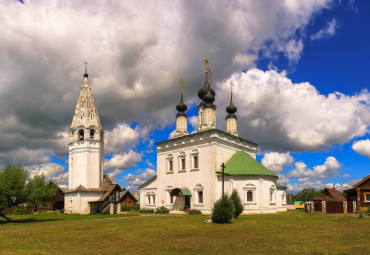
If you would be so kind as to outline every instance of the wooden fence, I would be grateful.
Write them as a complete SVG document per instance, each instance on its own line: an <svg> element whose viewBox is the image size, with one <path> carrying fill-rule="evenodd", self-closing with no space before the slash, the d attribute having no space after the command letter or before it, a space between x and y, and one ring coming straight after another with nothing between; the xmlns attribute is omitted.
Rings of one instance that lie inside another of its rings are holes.
<svg viewBox="0 0 370 255"><path fill-rule="evenodd" d="M17 207L8 207L10 208L6 208L4 211L4 214L7 215L14 215L15 209ZM31 214L33 209L33 207L26 207L26 214Z"/></svg>
<svg viewBox="0 0 370 255"><path fill-rule="evenodd" d="M305 209L307 212L311 212L332 213L354 213L356 210L356 202L354 201L349 202L345 201L344 202L332 201L319 201L321 202L315 201L317 202L306 202L305 205Z"/></svg>

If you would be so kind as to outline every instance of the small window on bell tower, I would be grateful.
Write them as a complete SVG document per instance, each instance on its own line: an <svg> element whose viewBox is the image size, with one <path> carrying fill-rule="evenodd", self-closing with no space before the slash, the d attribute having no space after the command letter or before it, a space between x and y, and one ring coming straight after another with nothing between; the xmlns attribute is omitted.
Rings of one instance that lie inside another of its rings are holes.
<svg viewBox="0 0 370 255"><path fill-rule="evenodd" d="M84 130L82 129L80 130L79 131L79 139L80 141L84 140Z"/></svg>
<svg viewBox="0 0 370 255"><path fill-rule="evenodd" d="M94 138L95 130L93 129L91 130L90 131L90 140L93 140Z"/></svg>

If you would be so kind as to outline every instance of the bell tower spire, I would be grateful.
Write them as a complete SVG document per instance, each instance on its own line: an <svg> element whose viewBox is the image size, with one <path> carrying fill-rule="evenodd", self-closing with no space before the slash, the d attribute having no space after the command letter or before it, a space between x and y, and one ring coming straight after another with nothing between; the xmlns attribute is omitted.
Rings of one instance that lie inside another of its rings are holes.
<svg viewBox="0 0 370 255"><path fill-rule="evenodd" d="M185 112L187 109L187 107L185 103L184 105L183 98L183 87L184 83L182 79L180 81L181 92L180 101L176 108L178 111L178 113L176 117L176 128L174 136L176 138L181 136L188 135L187 124L187 118L188 118Z"/></svg>
<svg viewBox="0 0 370 255"><path fill-rule="evenodd" d="M71 127L68 133L69 137L69 189L73 189L81 185L87 188L98 188L103 180L103 159L104 141L103 136L104 132L101 124L92 93L91 87L89 86L87 70L87 62L85 61L85 68L84 79L76 105Z"/></svg>

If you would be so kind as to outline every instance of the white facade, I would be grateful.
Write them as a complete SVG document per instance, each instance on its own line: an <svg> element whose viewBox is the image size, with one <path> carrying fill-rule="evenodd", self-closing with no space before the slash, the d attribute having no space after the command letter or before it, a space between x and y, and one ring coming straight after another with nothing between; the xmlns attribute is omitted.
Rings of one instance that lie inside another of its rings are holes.
<svg viewBox="0 0 370 255"><path fill-rule="evenodd" d="M227 114L226 121L226 132L216 129L216 119L215 92L211 87L210 71L208 66L209 62L207 56L204 61L206 78L204 85L198 92L198 96L202 101L198 106L198 125L197 132L189 135L178 135L173 139L157 143L157 176L140 186L140 208L152 209L163 206L173 210L198 209L205 213L211 213L214 204L222 195L222 179L216 172L220 171L221 164L226 163L235 155L238 160L231 175L225 178L224 189L230 194L235 188L241 197L244 205L244 213L267 212L276 212L286 209L285 187L276 184L277 176L256 161L257 144L238 137L237 128L237 118L235 114L237 109L233 104L231 91L230 105L226 109ZM180 104L176 108L181 116L186 116L185 112L187 108L183 103L181 94ZM187 129L178 118L176 122L176 131ZM240 162L246 164L238 166Z"/></svg>
<svg viewBox="0 0 370 255"><path fill-rule="evenodd" d="M221 177L217 176L216 171L219 171L222 163L226 163L237 151L243 151L256 158L256 145L245 140L216 129L206 131L193 134L179 138L166 141L157 144L157 176L151 181L144 185L140 188L141 208L152 209L162 206L165 206L171 210L184 210L185 198L179 192L180 196L171 196L171 192L176 189L185 189L191 192L191 196L188 196L191 209L198 209L206 213L211 213L214 202L222 196L222 186ZM271 176L255 176L251 175L247 176L229 176L225 178L225 192L231 193L233 189L236 189L241 197L244 204L244 213L267 212L275 212L279 210L286 210L285 202L281 201L282 193L285 190L276 189L276 181L277 177ZM253 201L247 201L247 192L252 190L253 196Z"/></svg>

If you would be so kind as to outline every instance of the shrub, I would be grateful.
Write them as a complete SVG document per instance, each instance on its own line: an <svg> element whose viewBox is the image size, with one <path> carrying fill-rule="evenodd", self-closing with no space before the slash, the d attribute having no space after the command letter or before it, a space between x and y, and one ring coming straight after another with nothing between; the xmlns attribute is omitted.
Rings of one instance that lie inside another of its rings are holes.
<svg viewBox="0 0 370 255"><path fill-rule="evenodd" d="M239 215L243 212L243 205L240 197L236 189L234 189L230 197L231 200L234 206L234 214L233 218L237 219Z"/></svg>
<svg viewBox="0 0 370 255"><path fill-rule="evenodd" d="M26 209L25 207L16 207L14 210L14 214L17 215L23 215L27 214Z"/></svg>
<svg viewBox="0 0 370 255"><path fill-rule="evenodd" d="M121 211L139 211L140 209L140 205L135 205L131 206L121 206Z"/></svg>
<svg viewBox="0 0 370 255"><path fill-rule="evenodd" d="M367 208L367 212L369 215L370 211L370 207Z"/></svg>
<svg viewBox="0 0 370 255"><path fill-rule="evenodd" d="M154 210L152 209L144 209L139 211L141 212L139 213L154 213Z"/></svg>
<svg viewBox="0 0 370 255"><path fill-rule="evenodd" d="M359 218L362 219L363 217L363 213L361 211L359 214Z"/></svg>
<svg viewBox="0 0 370 255"><path fill-rule="evenodd" d="M201 215L202 213L200 210L192 209L188 211L188 214L191 215Z"/></svg>
<svg viewBox="0 0 370 255"><path fill-rule="evenodd" d="M234 212L234 206L231 200L227 194L215 202L214 207L212 213L212 221L216 223L221 223L221 224L225 223L229 223L232 218L233 218Z"/></svg>
<svg viewBox="0 0 370 255"><path fill-rule="evenodd" d="M157 208L156 211L157 214L169 214L169 209L168 209L164 206Z"/></svg>

